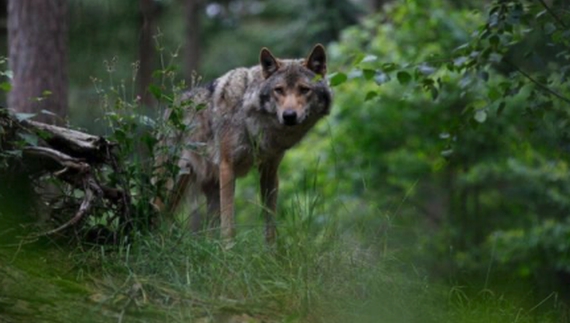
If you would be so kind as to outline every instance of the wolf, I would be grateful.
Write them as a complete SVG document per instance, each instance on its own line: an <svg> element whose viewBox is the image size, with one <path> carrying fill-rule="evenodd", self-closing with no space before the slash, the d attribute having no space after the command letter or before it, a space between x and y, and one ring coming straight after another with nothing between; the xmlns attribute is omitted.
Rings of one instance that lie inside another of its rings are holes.
<svg viewBox="0 0 570 323"><path fill-rule="evenodd" d="M191 102L189 108L184 109L184 122L190 130L176 133L162 140L161 145L183 145L178 162L180 173L166 185L170 195L169 209L175 211L190 187L195 187L205 195L207 212L211 217L220 218L220 229L222 238L231 240L235 235L234 205L235 183L236 179L244 176L254 167L260 172L260 187L265 223L265 238L268 243L273 243L276 237L275 216L278 192L278 168L286 151L298 143L319 120L329 114L332 100L332 92L326 80L327 60L325 48L317 43L305 59L278 59L266 48L262 48L259 55L259 64L248 68L242 67L231 70L206 86L196 87L182 96L182 102ZM200 219L193 224L194 229L199 227ZM157 163L159 169L164 161L163 157ZM162 209L165 203L158 201L157 205Z"/></svg>

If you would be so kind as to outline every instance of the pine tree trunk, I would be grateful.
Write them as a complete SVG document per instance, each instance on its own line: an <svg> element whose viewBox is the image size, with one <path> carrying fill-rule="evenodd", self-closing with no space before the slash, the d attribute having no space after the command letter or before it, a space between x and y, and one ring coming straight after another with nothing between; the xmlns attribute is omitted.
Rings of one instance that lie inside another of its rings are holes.
<svg viewBox="0 0 570 323"><path fill-rule="evenodd" d="M7 14L8 0L0 0L0 53L3 53L2 56L6 57L8 52L8 39L7 18ZM0 91L0 105L5 107L7 103L7 93L4 91ZM6 65L2 65L0 68L5 70L7 67ZM2 82L7 81L6 77L2 77Z"/></svg>
<svg viewBox="0 0 570 323"><path fill-rule="evenodd" d="M192 86L193 77L198 70L200 58L200 10L202 6L201 0L186 0L186 32L185 61L186 79Z"/></svg>
<svg viewBox="0 0 570 323"><path fill-rule="evenodd" d="M384 4L388 2L387 0L373 0L371 1L372 9L375 11L373 12L378 12L382 11Z"/></svg>
<svg viewBox="0 0 570 323"><path fill-rule="evenodd" d="M68 104L67 52L68 40L68 33L67 0L51 0L47 1L37 0L8 0L8 29L9 63L10 68L13 73L12 88L8 96L8 107L20 112L31 113L37 113L35 120L51 123L62 123L67 114ZM57 115L57 117L40 112L45 109Z"/></svg>
<svg viewBox="0 0 570 323"><path fill-rule="evenodd" d="M152 74L155 67L155 52L156 52L153 41L153 37L156 32L156 17L158 14L158 9L155 0L139 0L141 24L139 43L139 64L138 77L139 95L144 106L152 106L156 103L148 89L148 88L152 81Z"/></svg>

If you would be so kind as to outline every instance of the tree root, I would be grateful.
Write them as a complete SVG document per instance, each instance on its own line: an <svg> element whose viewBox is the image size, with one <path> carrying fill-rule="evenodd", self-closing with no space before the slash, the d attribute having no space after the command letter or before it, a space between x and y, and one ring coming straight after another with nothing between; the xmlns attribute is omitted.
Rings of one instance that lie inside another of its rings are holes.
<svg viewBox="0 0 570 323"><path fill-rule="evenodd" d="M21 174L34 182L46 177L52 178L71 189L66 198L78 199L71 194L78 191L83 193L74 213L65 223L53 229L41 233L36 236L42 236L58 234L71 228L75 228L95 212L95 205L104 205L109 209L113 209L114 215L109 222L119 219L119 226L123 233L131 228L131 198L127 183L113 150L116 145L102 137L92 135L66 128L55 126L20 118L4 109L0 109L0 172ZM114 187L105 183L103 173L108 174L112 173L121 187Z"/></svg>

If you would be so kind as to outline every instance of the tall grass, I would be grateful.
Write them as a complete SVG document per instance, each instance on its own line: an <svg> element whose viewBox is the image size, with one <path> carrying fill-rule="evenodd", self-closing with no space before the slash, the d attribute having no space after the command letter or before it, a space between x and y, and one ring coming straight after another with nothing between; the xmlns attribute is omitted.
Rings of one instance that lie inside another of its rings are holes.
<svg viewBox="0 0 570 323"><path fill-rule="evenodd" d="M339 236L320 237L318 242L307 237L282 244L275 248L268 247L261 240L262 235L256 229L241 233L230 249L218 240L194 236L177 227L162 231L139 237L133 245L113 251L106 248L95 248L86 254L78 254L76 260L79 267L104 278L111 294L129 295L133 289L137 290L136 299L142 302L178 307L172 314L193 317L207 316L214 318L224 313L244 313L257 318L270 318L275 321L337 322L360 321L366 319L366 312L372 310L368 304L378 297L392 293L400 299L402 295L412 292L419 297L426 292L425 286L396 277L386 271L387 265L380 262L370 251L362 250ZM387 307L384 311L397 313L406 308L409 303L398 301Z"/></svg>
<svg viewBox="0 0 570 323"><path fill-rule="evenodd" d="M214 238L194 235L179 226L167 227L137 236L132 244L120 246L70 246L44 240L28 244L3 244L0 248L0 322L311 322L398 322L559 322L558 308L551 308L539 313L536 309L543 304L528 307L519 300L492 293L492 288L478 293L471 293L460 286L449 287L432 281L411 263L403 263L397 253L383 254L373 246L364 248L355 242L348 233L334 227L334 223L326 224L326 234L312 234L301 221L287 221L282 228L277 247L269 247L263 242L261 229L242 230L231 247Z"/></svg>
<svg viewBox="0 0 570 323"><path fill-rule="evenodd" d="M392 323L437 322L555 322L560 309L547 307L561 303L547 300L546 311L535 311L544 304L524 304L524 300L494 293L490 286L481 286L480 291L458 286L448 286L434 281L411 260L415 251L387 247L398 242L388 241L390 237L375 239L383 243L361 242L361 236L370 236L370 228L357 226L349 228L343 227L333 211L325 221L319 215L326 211L313 180L306 185L281 208L278 243L269 247L263 240L263 227L248 225L240 228L237 238L230 246L225 242L212 238L212 234L193 234L180 223L162 227L155 231L139 234L132 244L118 247L94 247L86 252L73 252L72 257L75 269L91 278L101 296L99 306L113 308L125 318L145 317L146 321L217 322L351 322L359 323L386 322Z"/></svg>
<svg viewBox="0 0 570 323"><path fill-rule="evenodd" d="M492 286L485 286L484 292L474 294L458 286L448 286L435 282L411 261L416 251L393 247L391 219L374 208L372 202L357 200L355 209L365 214L349 227L339 219L351 217L343 212L353 208L334 209L324 204L326 200L334 200L333 195L324 199L314 176L305 175L304 184L282 198L278 241L275 246L268 246L263 242L262 226L242 225L234 243L230 246L208 235L193 235L182 223L165 224L155 229L135 231L128 244L116 245L69 244L44 238L27 243L24 230L13 220L20 215L0 208L0 226L19 227L18 236L0 238L0 322L268 322L351 322L360 323L385 322L402 323L425 322L558 322L558 308L547 309L546 314L536 313L537 303L529 307L517 300L491 293ZM135 110L139 105L128 98L129 88L120 83L106 92L100 88L102 106L116 139L128 144L123 154L135 153L140 142L141 126L157 126ZM126 157L137 211L144 212L148 209L148 198L154 191L150 186L151 161ZM259 214L261 207L252 202L243 210L243 201L237 205L241 213ZM151 153L153 141L149 140L142 145ZM387 224L380 230L375 227L385 217ZM162 75L171 76L170 68L166 68ZM162 98L162 93L157 89L155 95ZM172 80L171 87L177 87Z"/></svg>

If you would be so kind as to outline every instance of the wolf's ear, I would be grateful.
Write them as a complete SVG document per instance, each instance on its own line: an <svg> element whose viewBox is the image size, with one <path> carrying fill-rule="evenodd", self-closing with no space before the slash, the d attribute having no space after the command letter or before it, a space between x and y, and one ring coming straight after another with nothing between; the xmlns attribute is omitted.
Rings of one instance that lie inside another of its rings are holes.
<svg viewBox="0 0 570 323"><path fill-rule="evenodd" d="M268 49L264 47L261 51L260 54L260 63L261 65L264 78L268 78L270 76L278 70L280 66L278 61L277 60Z"/></svg>
<svg viewBox="0 0 570 323"><path fill-rule="evenodd" d="M325 78L326 72L326 55L324 46L320 44L316 44L309 55L305 62L305 66L310 70L319 75Z"/></svg>

